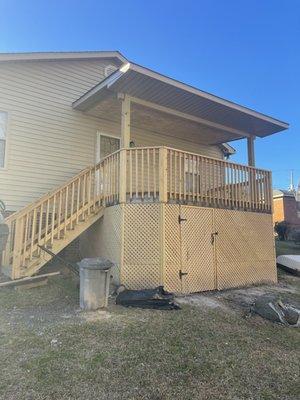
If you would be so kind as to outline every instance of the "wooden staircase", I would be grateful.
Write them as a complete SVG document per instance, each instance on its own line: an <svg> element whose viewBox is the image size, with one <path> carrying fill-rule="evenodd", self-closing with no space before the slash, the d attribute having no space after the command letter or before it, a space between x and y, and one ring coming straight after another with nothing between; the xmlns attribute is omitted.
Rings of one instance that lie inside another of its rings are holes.
<svg viewBox="0 0 300 400"><path fill-rule="evenodd" d="M9 227L10 232L6 248L2 255L2 272L6 273L12 280L36 274L52 257L38 246L43 246L57 254L95 222L103 216L105 206L117 203L119 198L119 166L120 156L118 151L103 159L100 163L87 168L53 191L46 194L35 202L9 216L5 221Z"/></svg>

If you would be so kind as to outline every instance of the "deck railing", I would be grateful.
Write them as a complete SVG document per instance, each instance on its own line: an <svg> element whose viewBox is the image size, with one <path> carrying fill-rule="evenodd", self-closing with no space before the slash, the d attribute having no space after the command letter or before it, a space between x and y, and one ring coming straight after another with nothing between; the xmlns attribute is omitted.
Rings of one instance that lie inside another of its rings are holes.
<svg viewBox="0 0 300 400"><path fill-rule="evenodd" d="M271 172L264 170L204 156L175 149L163 147L134 148L120 151L126 153L126 161L123 165L123 176L126 181L126 196L124 192L122 198L129 202L140 201L159 201L213 207L235 209L239 210L270 213L272 209L271 184Z"/></svg>
<svg viewBox="0 0 300 400"><path fill-rule="evenodd" d="M42 197L37 201L6 218L10 231L8 243L3 255L3 265L13 265L13 271L19 271L22 265L40 255L39 245L51 247L55 239L63 238L66 232L103 206L128 202L165 202L232 209L268 213L272 213L271 180L271 173L267 171L165 147L141 147L120 150L110 155L97 164L87 168L58 188Z"/></svg>

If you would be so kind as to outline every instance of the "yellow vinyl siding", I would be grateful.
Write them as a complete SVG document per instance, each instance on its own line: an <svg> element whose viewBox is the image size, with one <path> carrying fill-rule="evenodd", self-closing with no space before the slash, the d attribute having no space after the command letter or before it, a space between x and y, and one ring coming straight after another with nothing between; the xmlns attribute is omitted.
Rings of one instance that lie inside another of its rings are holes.
<svg viewBox="0 0 300 400"><path fill-rule="evenodd" d="M95 154L95 135L98 128L109 132L119 130L116 124L109 123L73 110L71 106L72 102L104 78L104 69L112 61L96 60L70 61L0 62L0 110L6 111L9 115L7 156L7 169L0 169L0 198L6 203L8 210L17 210L59 185L82 169L94 162Z"/></svg>
<svg viewBox="0 0 300 400"><path fill-rule="evenodd" d="M133 140L136 146L164 146L176 148L184 151L196 153L207 156L217 158L222 158L223 155L221 149L217 146L206 145L199 143L195 142L192 136L190 136L188 132L182 134L185 136L182 138L175 137L171 135L165 135L156 133L142 131L138 129L133 129L131 133L131 140Z"/></svg>

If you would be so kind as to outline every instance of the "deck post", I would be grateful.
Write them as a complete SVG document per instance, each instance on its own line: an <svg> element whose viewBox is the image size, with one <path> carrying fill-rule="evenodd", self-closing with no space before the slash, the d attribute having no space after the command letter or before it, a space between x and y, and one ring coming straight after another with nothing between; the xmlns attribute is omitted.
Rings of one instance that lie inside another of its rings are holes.
<svg viewBox="0 0 300 400"><path fill-rule="evenodd" d="M126 193L127 181L126 183L127 175L126 169L127 167L127 151L126 149L122 149L120 150L119 169L119 203L126 203Z"/></svg>
<svg viewBox="0 0 300 400"><path fill-rule="evenodd" d="M118 97L121 101L121 148L128 148L130 143L130 101L129 97L125 94L119 94Z"/></svg>
<svg viewBox="0 0 300 400"><path fill-rule="evenodd" d="M248 159L248 165L254 167L255 167L255 157L254 144L255 136L250 136L252 137L247 137L247 141Z"/></svg>
<svg viewBox="0 0 300 400"><path fill-rule="evenodd" d="M24 218L20 217L16 221L14 237L13 257L12 266L12 279L15 279L20 278L21 256L21 251L23 235L24 223ZM25 252L25 247L24 250Z"/></svg>
<svg viewBox="0 0 300 400"><path fill-rule="evenodd" d="M168 152L167 148L163 147L159 148L159 201L164 203L167 202L168 198L167 193L167 160Z"/></svg>

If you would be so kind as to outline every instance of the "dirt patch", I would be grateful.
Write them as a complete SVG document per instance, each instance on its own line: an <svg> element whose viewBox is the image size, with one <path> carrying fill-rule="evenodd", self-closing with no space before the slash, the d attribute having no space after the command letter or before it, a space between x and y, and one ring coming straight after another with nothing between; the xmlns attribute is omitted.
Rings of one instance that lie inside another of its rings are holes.
<svg viewBox="0 0 300 400"><path fill-rule="evenodd" d="M228 311L226 312L230 312L230 308L226 306L223 302L218 299L217 296L213 297L210 295L193 294L195 295L191 295L182 297L178 297L176 298L176 302L180 304L187 304L193 306L199 307L205 309L222 309Z"/></svg>
<svg viewBox="0 0 300 400"><path fill-rule="evenodd" d="M107 311L103 310L95 310L97 311L84 312L80 312L79 317L86 322L92 322L92 323L104 320L106 320L112 317L112 314Z"/></svg>
<svg viewBox="0 0 300 400"><path fill-rule="evenodd" d="M202 310L220 309L228 313L232 312L241 313L249 313L256 299L264 295L270 295L275 294L291 300L298 301L300 300L300 278L290 275L291 274L279 273L279 281L277 285L264 285L245 288L232 289L216 292L199 293L176 298L176 301L181 304L185 304L202 308Z"/></svg>

